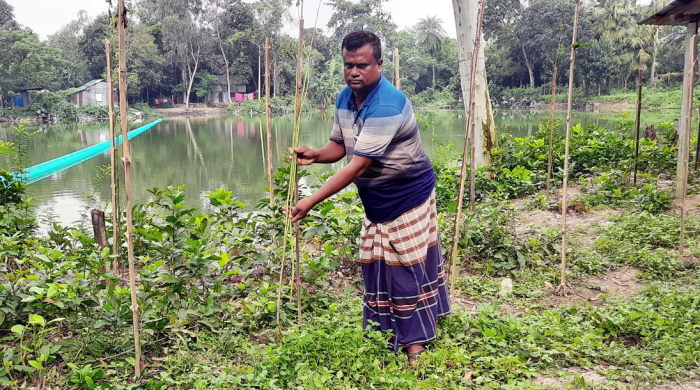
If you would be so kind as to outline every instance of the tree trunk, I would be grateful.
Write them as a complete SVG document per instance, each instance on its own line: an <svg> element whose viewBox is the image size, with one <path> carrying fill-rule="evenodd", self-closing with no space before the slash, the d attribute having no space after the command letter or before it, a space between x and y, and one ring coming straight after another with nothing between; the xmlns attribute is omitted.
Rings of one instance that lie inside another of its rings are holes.
<svg viewBox="0 0 700 390"><path fill-rule="evenodd" d="M199 58L200 52L200 48L198 45L196 56L193 47L190 53L194 62L194 68L192 71L189 62L188 63L189 80L185 98L186 98L185 104L186 106L186 110L190 109L189 108L189 99L191 92L192 87L194 82L198 67Z"/></svg>
<svg viewBox="0 0 700 390"><path fill-rule="evenodd" d="M656 86L656 75L655 71L656 65L656 59L658 52L658 45L654 44L652 56L652 62L650 72L651 72L650 77L650 83L651 87L655 88ZM654 31L654 39L657 39L658 31L659 31L659 27L657 26Z"/></svg>
<svg viewBox="0 0 700 390"><path fill-rule="evenodd" d="M528 58L523 44L521 42L521 47L524 57L526 66L528 70L530 81L530 88L535 88L535 84L534 73L531 65Z"/></svg>
<svg viewBox="0 0 700 390"><path fill-rule="evenodd" d="M227 80L227 92L228 90L226 102L227 101L230 105L231 101L230 97L231 95L231 91L230 70L229 63L221 42L220 31L219 33L218 24L217 27L217 34L219 42L220 49L225 63L226 74Z"/></svg>
<svg viewBox="0 0 700 390"><path fill-rule="evenodd" d="M682 194L683 181L686 177L686 171L683 157L688 155L688 146L684 141L690 129L686 124L686 119L692 109L692 99L689 99L689 94L693 92L691 76L691 65L694 59L695 48L691 46L692 37L698 32L698 22L691 22L687 24L687 32L683 81L683 89L681 111L678 126L678 144L679 146L677 156L677 178L676 176L677 189L676 194L679 198Z"/></svg>
<svg viewBox="0 0 700 390"><path fill-rule="evenodd" d="M491 158L491 150L497 147L497 139L486 75L483 45L477 53L478 57L475 84L475 101L474 118L475 130L474 144L476 149L475 162L477 166L490 164ZM470 93L471 58L473 53L478 20L478 2L471 0L452 0L456 25L459 56L459 68L463 98L465 105L465 110L469 109L468 104Z"/></svg>

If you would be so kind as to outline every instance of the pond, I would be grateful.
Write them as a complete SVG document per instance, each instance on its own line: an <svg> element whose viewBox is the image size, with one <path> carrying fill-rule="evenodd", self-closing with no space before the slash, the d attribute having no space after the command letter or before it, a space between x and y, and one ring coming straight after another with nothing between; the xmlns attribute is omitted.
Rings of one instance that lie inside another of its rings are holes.
<svg viewBox="0 0 700 390"><path fill-rule="evenodd" d="M264 117L243 118L221 117L163 119L162 123L132 140L132 198L134 203L146 203L152 198L147 189L185 184L186 204L206 210L206 193L217 188L226 187L251 210L267 195L264 125ZM110 164L109 152L29 186L28 193L36 199L37 215L44 219L49 218L64 225L84 220L92 208L106 209L110 198L110 179L97 180L98 166ZM30 126L29 129L38 131L30 151L32 165L50 160L109 139L106 122L95 122L87 124L69 124ZM463 111L442 111L419 111L421 117L436 122L434 126L422 134L424 146L429 154L435 151L430 139L455 142L457 150L461 150L464 140L466 119ZM533 135L537 130L538 124L548 120L549 113L513 110L499 110L494 113L497 126L508 125L507 130L518 136ZM326 143L332 126L332 115L319 114L302 118L301 144L319 148ZM274 168L280 166L292 139L293 117L279 117L272 120L272 151ZM575 112L572 117L574 123L595 124L612 129L621 114L602 114ZM652 111L642 117L642 126L664 122L679 114L675 111ZM343 166L343 161L329 166L318 166L314 169L322 173L334 171ZM7 140L11 138L12 128L0 126L0 139ZM565 121L565 112L557 112L555 118ZM1 166L9 166L6 160L0 162ZM134 124L129 128L136 128L142 124Z"/></svg>

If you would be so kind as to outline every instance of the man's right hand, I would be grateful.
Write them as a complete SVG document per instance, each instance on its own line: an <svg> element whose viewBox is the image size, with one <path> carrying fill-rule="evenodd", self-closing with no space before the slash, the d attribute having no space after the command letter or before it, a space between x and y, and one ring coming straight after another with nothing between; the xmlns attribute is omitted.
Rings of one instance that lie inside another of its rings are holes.
<svg viewBox="0 0 700 390"><path fill-rule="evenodd" d="M310 165L316 162L318 155L316 151L305 146L300 146L295 149L297 156L297 165ZM290 149L289 159L292 160L293 158L293 154Z"/></svg>

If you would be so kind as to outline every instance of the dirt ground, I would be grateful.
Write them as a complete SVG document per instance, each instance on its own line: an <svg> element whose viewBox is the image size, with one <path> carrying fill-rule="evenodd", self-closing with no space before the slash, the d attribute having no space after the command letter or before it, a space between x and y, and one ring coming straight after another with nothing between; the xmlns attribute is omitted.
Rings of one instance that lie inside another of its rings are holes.
<svg viewBox="0 0 700 390"><path fill-rule="evenodd" d="M572 367L558 372L559 377L549 376L543 376L533 379L531 383L549 389L560 389L565 385L570 383L577 377L583 378L588 385L605 385L607 381L605 376L596 371L596 369L604 370L611 365L606 362L602 362L597 367L589 369L584 369ZM621 390L628 389L673 390L700 390L700 380L696 377L689 380L681 381L669 381L655 384L647 383L631 383L618 385L617 388ZM691 373L691 376L695 375Z"/></svg>

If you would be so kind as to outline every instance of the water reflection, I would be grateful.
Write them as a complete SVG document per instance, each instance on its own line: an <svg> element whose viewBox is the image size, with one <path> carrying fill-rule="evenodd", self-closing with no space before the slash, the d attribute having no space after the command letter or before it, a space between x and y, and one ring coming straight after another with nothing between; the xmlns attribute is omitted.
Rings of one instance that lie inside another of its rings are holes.
<svg viewBox="0 0 700 390"><path fill-rule="evenodd" d="M266 138L264 134L264 118L207 117L167 119L149 131L132 140L132 198L134 203L146 203L152 199L148 189L185 184L186 202L189 206L205 210L208 203L206 193L217 188L226 187L251 210L266 195ZM94 207L105 209L110 196L109 178L100 183L95 180L97 172L96 166L110 164L109 152L30 186L28 191L37 201L39 214L51 209L59 223L68 224L80 219L84 210ZM30 126L31 130L39 131L30 150L33 165L82 149L109 139L106 123ZM462 111L426 111L419 114L436 124L422 135L424 145L429 154L436 150L431 142L432 137L442 142L450 141L462 146L467 121ZM539 123L548 120L549 114L545 112L534 113L527 111L498 110L494 117L498 126L508 125L507 131L519 136L533 135L537 131ZM327 141L332 127L333 116L316 115L302 118L302 130L300 144L316 148L323 146ZM281 117L272 119L272 154L273 168L279 168L292 140L293 117ZM610 128L614 127L619 114L574 113L573 121L585 124L594 123ZM645 114L642 118L642 126L661 123L678 114L670 111ZM343 160L335 164L314 167L320 174L335 171L345 164ZM9 140L12 133L7 127L0 127L0 139ZM556 113L555 118L564 121L565 113ZM1 166L10 166L6 159L0 161Z"/></svg>

